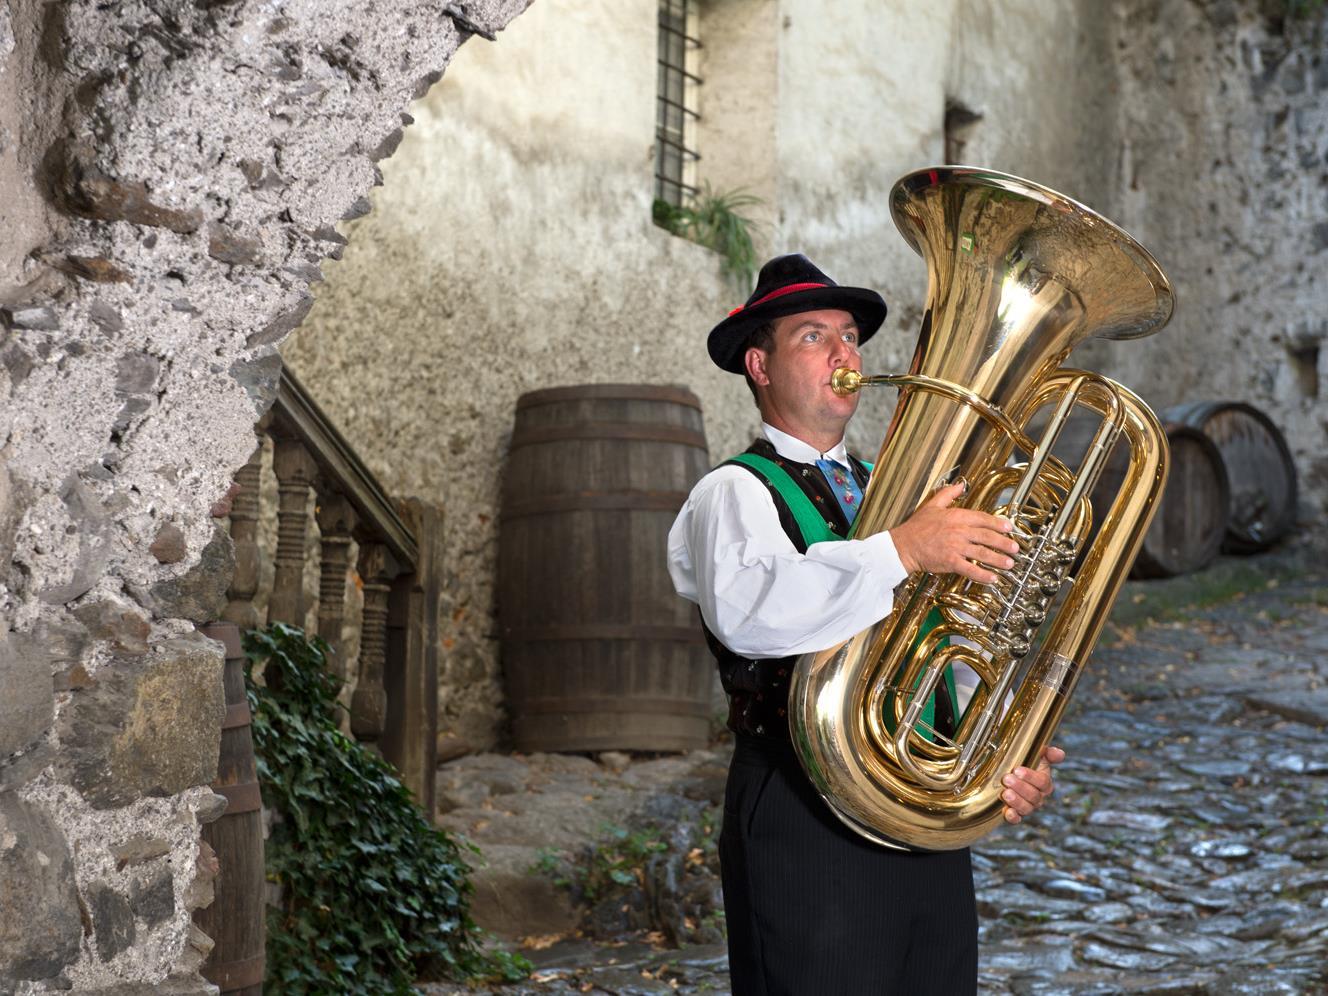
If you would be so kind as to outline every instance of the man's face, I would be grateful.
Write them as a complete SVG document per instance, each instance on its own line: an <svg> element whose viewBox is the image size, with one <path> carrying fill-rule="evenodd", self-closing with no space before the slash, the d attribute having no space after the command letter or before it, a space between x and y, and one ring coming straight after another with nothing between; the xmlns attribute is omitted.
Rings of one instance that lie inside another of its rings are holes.
<svg viewBox="0 0 1328 996"><path fill-rule="evenodd" d="M773 425L806 438L805 433L841 433L859 404L857 394L840 397L830 387L830 375L839 367L861 370L857 325L851 314L843 310L828 309L785 316L774 323L773 348L768 351L754 348L749 350L746 359L748 371L758 388L763 416Z"/></svg>

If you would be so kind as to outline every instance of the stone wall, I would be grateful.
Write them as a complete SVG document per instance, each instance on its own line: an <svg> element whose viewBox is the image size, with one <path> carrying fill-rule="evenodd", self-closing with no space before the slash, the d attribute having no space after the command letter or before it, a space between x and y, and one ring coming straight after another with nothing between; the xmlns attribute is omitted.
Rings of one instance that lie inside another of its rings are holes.
<svg viewBox="0 0 1328 996"><path fill-rule="evenodd" d="M203 991L196 969L210 942L190 927L190 911L208 900L216 863L200 846L199 825L220 816L219 800L206 786L215 773L223 705L220 646L195 634L195 625L217 615L227 581L231 546L211 514L254 445L253 423L271 403L279 364L274 348L304 315L321 260L345 244L336 223L362 212L380 160L396 146L409 102L438 78L457 46L473 32L493 35L529 0L475 0L465 3L183 2L0 0L0 547L0 689L0 991Z"/></svg>
<svg viewBox="0 0 1328 996"><path fill-rule="evenodd" d="M704 352L704 333L748 293L725 278L716 255L651 225L657 0L544 0L492 46L467 46L445 80L414 111L416 118L342 261L331 267L307 321L282 349L287 360L394 493L417 494L447 506L450 617L444 621L442 727L476 749L502 738L501 686L493 600L499 494L516 399L523 391L569 384L615 381L686 384L703 399L712 459L744 447L758 421L742 382L713 368ZM1050 6L1031 0L1005 4L1003 18L970 0L892 4L806 0L706 0L701 4L700 177L720 190L747 189L760 196L758 241L764 253L805 250L838 281L879 287L892 305L887 327L865 350L869 369L897 369L908 361L921 314L926 273L890 221L886 194L900 173L942 159L946 98L958 98L983 114L970 146L985 163L1065 186L1089 202L1108 197L1112 173L1099 148L1100 122L1114 107L1109 8L1094 0ZM864 401L851 441L862 452L876 452L894 399L880 391Z"/></svg>
<svg viewBox="0 0 1328 996"><path fill-rule="evenodd" d="M1119 122L1101 151L1115 163L1117 219L1151 249L1176 286L1178 307L1171 325L1149 340L1099 345L1086 354L1158 407L1194 400L1225 399L1249 402L1266 412L1287 436L1300 475L1302 520L1321 524L1328 509L1328 281L1328 11L1287 17L1288 4L1205 0L1128 0L1117 5L1114 34L1120 58Z"/></svg>

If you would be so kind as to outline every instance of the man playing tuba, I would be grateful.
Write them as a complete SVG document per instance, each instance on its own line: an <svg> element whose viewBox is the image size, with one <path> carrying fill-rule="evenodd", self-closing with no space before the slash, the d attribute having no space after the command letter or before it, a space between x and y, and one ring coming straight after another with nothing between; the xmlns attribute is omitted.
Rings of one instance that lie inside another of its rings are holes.
<svg viewBox="0 0 1328 996"><path fill-rule="evenodd" d="M977 923L969 851L912 852L876 845L846 828L817 794L792 751L787 713L789 680L797 655L833 646L890 614L893 588L914 572L957 573L986 585L996 580L989 568L1008 568L1019 549L1004 518L952 506L964 490L963 482L944 487L900 526L863 539L847 539L870 469L845 451L844 431L857 406L857 395L839 396L830 387L830 374L840 366L861 370L859 347L878 330L887 312L884 300L872 290L837 286L801 254L768 261L749 300L709 332L708 353L721 369L745 376L762 416L761 435L748 450L709 473L694 488L669 533L669 568L678 593L697 603L730 705L728 724L737 741L727 784L720 850L733 992L738 995L973 994L977 975ZM1004 777L1005 818L1014 824L1040 806L1053 791L1051 768L1065 753L1048 747L1036 769L1020 767ZM926 722L941 733L952 732L972 689L960 679L942 684L927 705Z"/></svg>

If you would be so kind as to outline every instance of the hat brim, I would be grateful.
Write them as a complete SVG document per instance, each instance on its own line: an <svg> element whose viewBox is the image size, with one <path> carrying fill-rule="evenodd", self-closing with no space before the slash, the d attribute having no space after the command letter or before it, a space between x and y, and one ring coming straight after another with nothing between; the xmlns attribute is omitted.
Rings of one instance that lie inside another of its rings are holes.
<svg viewBox="0 0 1328 996"><path fill-rule="evenodd" d="M741 375L745 369L745 356L743 346L751 332L762 324L790 315L814 310L833 309L846 311L853 315L858 326L860 345L865 344L879 329L887 314L887 306L881 295L869 289L837 286L792 292L761 304L746 308L726 318L713 328L709 334L707 344L710 357L722 370Z"/></svg>

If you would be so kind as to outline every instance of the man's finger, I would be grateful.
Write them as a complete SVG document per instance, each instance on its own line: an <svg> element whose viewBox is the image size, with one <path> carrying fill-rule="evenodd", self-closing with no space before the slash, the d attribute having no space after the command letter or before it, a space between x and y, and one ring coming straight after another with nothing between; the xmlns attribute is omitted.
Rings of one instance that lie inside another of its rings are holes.
<svg viewBox="0 0 1328 996"><path fill-rule="evenodd" d="M1045 797L1050 786L1041 784L1032 777L1021 778L1015 775L1007 775L1003 781L1005 788L1002 794L1002 799L1009 804L1016 805L1020 801L1026 802L1031 806L1039 805Z"/></svg>
<svg viewBox="0 0 1328 996"><path fill-rule="evenodd" d="M953 572L980 584L987 585L994 585L1000 580L997 576L978 564L966 558L957 557L950 566Z"/></svg>
<svg viewBox="0 0 1328 996"><path fill-rule="evenodd" d="M1030 799L1025 795L1013 788L1009 788L1002 792L1001 799L1006 804L1006 808L1012 810L1020 816L1025 816L1034 812L1040 803L1040 796L1035 799Z"/></svg>
<svg viewBox="0 0 1328 996"><path fill-rule="evenodd" d="M966 482L961 481L940 487L925 504L938 508L945 508L950 506L963 495L966 490Z"/></svg>
<svg viewBox="0 0 1328 996"><path fill-rule="evenodd" d="M1049 768L1044 768L1040 766L1036 769L1030 769L1023 767L1017 768L1014 773L1015 779L1031 785L1041 794L1049 794L1053 787L1053 781Z"/></svg>
<svg viewBox="0 0 1328 996"><path fill-rule="evenodd" d="M975 540L971 540L966 554L966 558L991 567L1003 569L1011 569L1014 565L1013 559L1004 552Z"/></svg>

